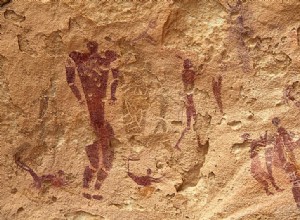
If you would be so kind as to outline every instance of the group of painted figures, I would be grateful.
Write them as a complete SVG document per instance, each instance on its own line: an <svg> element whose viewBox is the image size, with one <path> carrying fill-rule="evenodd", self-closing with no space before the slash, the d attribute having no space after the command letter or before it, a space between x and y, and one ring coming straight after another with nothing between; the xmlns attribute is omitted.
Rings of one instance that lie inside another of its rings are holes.
<svg viewBox="0 0 300 220"><path fill-rule="evenodd" d="M75 83L76 71L81 83L82 90L89 113L91 124L97 140L84 148L90 163L85 167L83 175L83 188L89 188L94 179L94 187L96 190L100 189L103 182L106 179L111 168L114 157L114 150L111 145L111 141L114 136L114 131L111 125L105 118L105 101L107 94L109 74L111 73L113 80L110 84L110 104L116 101L116 92L120 73L117 65L115 64L118 58L118 54L114 51L110 50L106 50L103 57L98 51L98 44L92 40L87 43L88 51L84 53L76 51L70 52L66 67L66 79L68 84L74 95L80 103L84 102L80 90ZM291 133L281 126L279 118L274 118L272 122L277 128L277 133L270 135L266 134L258 139L251 139L249 134L243 134L244 141L251 142L250 156L251 160L251 172L253 176L264 188L268 195L273 193L269 189L270 182L278 192L282 190L276 183L272 171L273 166L282 168L289 177L293 185L292 190L297 206L300 207L300 177L298 173L298 168L294 153L294 149L300 144L300 140L294 141ZM182 80L186 97L185 105L186 111L186 125L174 147L180 151L180 144L185 135L191 128L192 119L196 122L197 114L193 97L193 93L196 74L190 59L184 59L183 63ZM19 157L14 157L18 166L30 173L34 180L36 187L40 188L44 181L51 182L53 185L60 186L64 184L64 175L63 171L59 171L59 173L54 175L51 174L39 176L29 167L21 161ZM130 159L128 159L128 176L139 185L144 186L149 186L153 182L159 182L161 179L151 177L151 169L147 169L147 175L143 176L138 176L129 171L129 163ZM218 76L212 83L213 92L218 106L222 114L223 108L221 97L222 76ZM88 199L102 199L101 195L84 192L83 196ZM266 168L265 170L260 159L259 153L261 149L265 149Z"/></svg>
<svg viewBox="0 0 300 220"><path fill-rule="evenodd" d="M287 130L282 126L280 126L280 119L276 117L272 119L272 123L277 129L276 133L270 135L266 131L264 135L257 139L250 139L250 135L247 133L241 136L244 140L251 143L250 147L251 169L251 173L254 178L263 186L265 191L269 195L273 194L269 189L269 183L279 192L284 191L277 185L273 175L273 167L281 169L285 172L289 179L292 184L292 192L296 203L298 208L300 208L300 180L299 165L297 162L294 151L296 148L300 146L300 139L294 141L295 135ZM264 149L265 161L265 166L262 164L259 153Z"/></svg>

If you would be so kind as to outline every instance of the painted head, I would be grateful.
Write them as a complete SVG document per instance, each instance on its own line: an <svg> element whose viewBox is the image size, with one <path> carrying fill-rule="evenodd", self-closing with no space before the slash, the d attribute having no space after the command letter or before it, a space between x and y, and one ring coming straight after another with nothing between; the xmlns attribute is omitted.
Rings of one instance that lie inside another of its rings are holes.
<svg viewBox="0 0 300 220"><path fill-rule="evenodd" d="M111 50L107 50L106 49L105 54L106 59L110 61L111 62L115 61L117 58L117 53Z"/></svg>
<svg viewBox="0 0 300 220"><path fill-rule="evenodd" d="M92 53L96 53L98 50L98 43L94 41L89 41L86 46L87 46L87 47L91 54Z"/></svg>
<svg viewBox="0 0 300 220"><path fill-rule="evenodd" d="M150 27L148 28L154 29L157 25L157 24L156 20L151 20L148 25Z"/></svg>
<svg viewBox="0 0 300 220"><path fill-rule="evenodd" d="M149 167L147 170L147 175L151 175L152 171Z"/></svg>
<svg viewBox="0 0 300 220"><path fill-rule="evenodd" d="M185 59L183 65L184 69L188 69L192 67L193 67L192 63L190 59Z"/></svg>
<svg viewBox="0 0 300 220"><path fill-rule="evenodd" d="M280 119L278 117L274 117L272 120L272 124L277 127L278 127L280 123Z"/></svg>
<svg viewBox="0 0 300 220"><path fill-rule="evenodd" d="M252 139L250 139L250 134L248 133L243 133L245 134L241 135L241 137L244 141L248 141Z"/></svg>

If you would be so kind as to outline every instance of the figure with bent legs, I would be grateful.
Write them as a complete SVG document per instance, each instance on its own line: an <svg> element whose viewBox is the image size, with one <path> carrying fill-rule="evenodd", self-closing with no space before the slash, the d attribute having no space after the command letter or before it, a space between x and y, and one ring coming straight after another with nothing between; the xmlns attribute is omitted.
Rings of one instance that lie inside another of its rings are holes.
<svg viewBox="0 0 300 220"><path fill-rule="evenodd" d="M111 146L111 140L114 136L114 132L109 122L105 120L104 100L106 97L109 74L110 70L113 77L113 81L111 84L110 100L112 102L116 101L115 95L118 83L119 72L117 68L112 68L110 64L117 59L117 54L113 51L109 50L105 51L105 57L101 57L98 51L98 44L90 40L87 44L88 52L84 53L74 51L69 54L70 59L68 60L66 68L66 80L73 93L79 102L83 103L79 88L75 84L76 69L77 71L85 98L89 113L92 126L97 139L90 145L86 146L85 150L89 160L90 164L85 167L83 178L83 188L89 188L94 175L96 178L94 188L99 190L103 182L107 178L109 170L112 168L112 162L114 158L114 151ZM83 196L88 199L100 199L103 197L99 195L91 195L87 193L83 193Z"/></svg>

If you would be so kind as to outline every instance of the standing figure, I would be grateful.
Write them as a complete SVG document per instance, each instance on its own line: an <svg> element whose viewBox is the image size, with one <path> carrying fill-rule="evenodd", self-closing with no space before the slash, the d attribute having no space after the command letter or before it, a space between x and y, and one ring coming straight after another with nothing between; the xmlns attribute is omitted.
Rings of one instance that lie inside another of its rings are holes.
<svg viewBox="0 0 300 220"><path fill-rule="evenodd" d="M272 195L273 193L269 191L269 181L277 191L281 191L281 190L277 185L273 176L272 169L272 161L273 155L272 148L267 148L268 140L267 131L263 137L262 135L259 139L253 140L251 140L250 150L251 166L251 173L254 179L263 186L265 191L266 191L267 195ZM261 160L260 161L259 151L261 148L265 148L265 150L266 166L267 170L264 169ZM251 139L247 139L245 140L249 140Z"/></svg>
<svg viewBox="0 0 300 220"><path fill-rule="evenodd" d="M114 80L111 85L111 102L117 101L115 95L118 83L119 72L117 68L111 68L111 63L117 59L117 54L113 51L109 50L105 51L105 57L101 57L98 51L98 43L91 41L87 43L88 53L83 53L74 51L69 54L70 59L67 64L66 69L66 79L73 93L80 103L82 99L79 89L74 85L76 68L79 77L89 113L92 126L97 139L90 145L86 146L85 150L90 162L89 166L86 165L83 176L83 187L88 189L95 174L96 180L94 185L95 189L100 189L101 185L108 175L109 170L112 168L112 162L114 158L114 151L111 146L111 140L114 136L114 132L109 122L105 120L104 101L106 95L108 84L109 72L111 71ZM102 197L98 195L91 195L84 192L83 197L90 199L101 199Z"/></svg>
<svg viewBox="0 0 300 220"><path fill-rule="evenodd" d="M277 157L279 162L279 164L287 174L289 178L291 183L293 184L292 189L293 196L298 208L300 208L300 178L299 167L296 160L293 150L298 146L298 141L296 142L293 141L291 136L287 130L281 126L279 126L280 124L280 119L276 118L275 117L272 121L272 122L277 128L277 134L275 140L275 152L277 153Z"/></svg>
<svg viewBox="0 0 300 220"><path fill-rule="evenodd" d="M196 75L195 71L191 68L193 67L192 63L189 59L185 59L183 65L184 69L182 72L182 81L184 85L184 90L186 94L186 104L185 102L187 120L187 124L186 128L182 131L181 135L177 142L175 146L178 150L180 150L179 145L185 134L191 128L191 124L192 116L195 122L196 120L196 114L197 114L194 102L193 97L194 84Z"/></svg>

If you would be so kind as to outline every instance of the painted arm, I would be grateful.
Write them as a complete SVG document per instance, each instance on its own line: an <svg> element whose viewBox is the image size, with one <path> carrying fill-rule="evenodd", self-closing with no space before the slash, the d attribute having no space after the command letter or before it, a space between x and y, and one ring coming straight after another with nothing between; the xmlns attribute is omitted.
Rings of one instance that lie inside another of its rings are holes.
<svg viewBox="0 0 300 220"><path fill-rule="evenodd" d="M113 78L114 80L111 85L111 99L112 101L116 101L117 100L115 96L117 87L118 86L119 78L119 71L116 67L115 69L111 69Z"/></svg>
<svg viewBox="0 0 300 220"><path fill-rule="evenodd" d="M220 74L216 80L214 77L212 81L213 93L215 97L216 101L221 113L223 113L223 107L221 95L222 81L222 77Z"/></svg>
<svg viewBox="0 0 300 220"><path fill-rule="evenodd" d="M75 67L66 67L66 78L67 82L73 93L79 102L81 102L81 95L79 90L75 84L74 85L75 79Z"/></svg>

